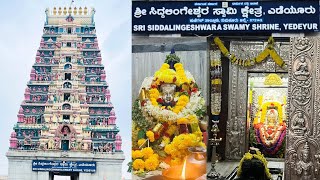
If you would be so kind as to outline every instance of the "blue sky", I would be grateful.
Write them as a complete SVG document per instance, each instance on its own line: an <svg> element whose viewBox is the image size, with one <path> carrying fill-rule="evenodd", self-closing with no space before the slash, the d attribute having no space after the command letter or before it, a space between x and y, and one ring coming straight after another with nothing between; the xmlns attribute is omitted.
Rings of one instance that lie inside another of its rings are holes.
<svg viewBox="0 0 320 180"><path fill-rule="evenodd" d="M17 121L17 114L20 104L24 97L24 91L29 80L31 68L35 60L36 51L39 47L45 19L45 10L47 7L52 8L55 6L69 6L72 0L11 0L9 1L1 1L0 12L2 19L0 31L1 36L0 43L0 63L1 61L0 70L1 79L0 92L0 120L1 124L0 129L1 133L0 144L1 142L0 157L0 175L7 175L8 163L5 155L9 146L9 138L13 126ZM131 0L74 0L77 7L81 6L94 7L96 10L95 18L97 33L99 44L102 54L102 62L106 68L107 80L110 86L111 95L111 100L115 108L117 119L117 124L120 128L120 133L123 140L123 149L125 153L126 159L123 165L123 172L127 178L132 176L126 172L127 168L126 165L131 155L131 16Z"/></svg>

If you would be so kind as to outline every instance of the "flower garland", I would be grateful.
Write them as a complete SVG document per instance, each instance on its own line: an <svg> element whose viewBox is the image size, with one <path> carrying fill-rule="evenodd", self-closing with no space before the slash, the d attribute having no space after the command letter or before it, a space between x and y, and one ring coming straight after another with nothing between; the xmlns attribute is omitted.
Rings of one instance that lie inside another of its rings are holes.
<svg viewBox="0 0 320 180"><path fill-rule="evenodd" d="M265 136L266 132L263 131L265 131L263 128L259 129L255 129L256 139L259 144L262 144L264 153L270 155L274 155L278 154L279 149L283 146L284 140L286 134L286 130L285 126L283 126L276 130L276 131L273 135L272 140L267 140Z"/></svg>
<svg viewBox="0 0 320 180"><path fill-rule="evenodd" d="M222 75L221 56L221 52L220 50L216 50L214 51L210 51L211 67L210 65L211 87L211 114L218 117L216 118L219 119L219 115L221 110L221 95L222 79Z"/></svg>
<svg viewBox="0 0 320 180"><path fill-rule="evenodd" d="M166 167L178 164L189 154L188 147L205 146L199 124L199 118L203 117L205 112L205 102L198 88L194 78L188 71L185 71L183 66L180 62L179 57L174 54L167 55L165 63L161 66L159 70L155 72L153 77L148 77L143 80L137 105L135 101L133 112L133 118L135 126L132 134L138 137L133 138L132 167L138 175L142 175L146 171L152 171L160 167ZM152 158L154 154L158 158Z"/></svg>
<svg viewBox="0 0 320 180"><path fill-rule="evenodd" d="M265 173L268 179L272 179L271 173L270 173L268 168L267 166L268 162L267 161L263 155L260 151L256 150L256 154L252 154L248 152L246 153L245 154L241 160L240 161L239 168L238 166L237 176L240 177L242 173L242 165L245 160L250 160L254 158L255 158L261 161L264 165L265 169Z"/></svg>
<svg viewBox="0 0 320 180"><path fill-rule="evenodd" d="M278 113L278 118L279 124L282 124L283 122L283 110L282 106L285 105L280 103L280 102L271 101L273 102L265 102L262 106L260 110L261 111L258 111L256 116L254 120L254 124L260 123L264 123L265 121L267 110L269 107L273 107L277 109ZM260 122L258 122L258 119L260 119Z"/></svg>
<svg viewBox="0 0 320 180"><path fill-rule="evenodd" d="M152 117L160 122L164 122L169 121L175 122L179 119L186 116L191 115L195 112L204 107L204 99L199 95L201 94L196 85L193 77L189 73L185 72L182 64L178 63L174 64L175 72L173 69L169 69L171 65L164 63L159 70L155 72L153 81L148 81L148 83L143 83L145 87L141 87L141 89L149 89L149 101L142 101L141 108L144 113L148 117ZM180 92L176 93L176 102L173 102L171 106L163 106L163 99L161 99L161 95L158 89L163 83L174 84L178 87L180 87Z"/></svg>
<svg viewBox="0 0 320 180"><path fill-rule="evenodd" d="M134 160L132 164L133 169L134 169L136 174L139 174L144 173L145 169L147 171L152 171L157 169L159 165L159 157L158 155L154 153L153 149L151 147L147 147L140 150L133 150L132 153L132 159Z"/></svg>
<svg viewBox="0 0 320 180"><path fill-rule="evenodd" d="M203 99L197 97L193 95L198 92L198 90L194 82L193 77L188 77L184 70L183 65L179 63L174 64L175 72L173 69L169 69L171 65L164 63L158 71L154 75L153 81L148 82L152 84L149 84L144 83L145 86L151 85L148 87L141 87L149 90L149 101L143 101L141 105L144 112L161 121L167 121L168 117L161 117L161 114L169 116L171 120L175 121L183 116L178 114L182 112L195 101L199 101ZM163 106L163 100L160 95L159 88L163 83L174 84L179 87L181 87L180 93L176 94L177 102L173 102L171 106ZM153 112L158 114L154 116ZM195 94L198 96L201 94Z"/></svg>
<svg viewBox="0 0 320 180"><path fill-rule="evenodd" d="M245 59L245 60L238 58L233 54L231 54L220 39L219 37L215 37L214 39L214 43L218 46L224 56L228 58L233 64L237 64L237 65L246 67L253 66L257 63L260 63L270 56L274 61L276 64L282 68L284 68L285 64L285 63L281 57L279 55L274 48L274 40L272 36L270 36L268 40L268 43L264 50L257 56L252 59Z"/></svg>
<svg viewBox="0 0 320 180"><path fill-rule="evenodd" d="M171 143L166 145L164 149L165 152L169 155L171 155L171 165L176 165L181 164L184 158L185 157L189 154L188 149L188 148L193 147L197 147L201 146L202 147L206 147L204 143L202 141L202 136L200 135L201 136L194 134L180 134L179 136L175 136L172 142Z"/></svg>
<svg viewBox="0 0 320 180"><path fill-rule="evenodd" d="M283 120L283 114L284 116L283 107L281 106L285 105L278 102L266 102L262 104L263 98L263 96L259 96L259 98L258 102L261 107L259 111L257 113L253 123L254 126L255 138L258 143L263 145L263 152L266 154L273 156L279 155L282 156L281 151L279 154L278 152L284 144L283 142L285 137L286 131L286 124ZM273 125L265 124L265 122L267 111L271 106L271 111L276 111L273 109L277 109L277 114L279 126L278 124L277 126ZM285 102L285 97L284 99L284 104Z"/></svg>
<svg viewBox="0 0 320 180"><path fill-rule="evenodd" d="M154 106L150 101L146 102L145 103L143 107L141 107L142 110L145 115L147 115L146 118L152 118L152 117L160 122L164 122L171 121L171 123L175 123L177 120L181 118L189 115L193 115L196 111L200 110L204 107L205 103L204 99L200 96L200 92L195 92L197 93L191 93L190 99L188 103L186 104L184 108L178 109L180 110L178 113L173 111L169 109L162 109L164 108L158 106Z"/></svg>

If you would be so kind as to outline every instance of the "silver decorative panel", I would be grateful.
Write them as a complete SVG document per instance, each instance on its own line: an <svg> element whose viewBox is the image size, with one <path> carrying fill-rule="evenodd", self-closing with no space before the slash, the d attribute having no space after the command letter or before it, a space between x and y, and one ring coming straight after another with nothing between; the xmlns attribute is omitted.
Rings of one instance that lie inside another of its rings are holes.
<svg viewBox="0 0 320 180"><path fill-rule="evenodd" d="M288 100L288 127L286 143L285 179L290 180L316 180L320 179L320 122L319 118L320 108L319 104L320 100L320 88L319 79L320 74L319 70L320 60L320 45L319 47L320 39L318 38L308 38L299 37L291 39L291 60L289 66L289 77Z"/></svg>
<svg viewBox="0 0 320 180"><path fill-rule="evenodd" d="M248 72L286 72L278 67L272 59L268 58L265 61L252 67L241 67L230 63L229 70L229 104L228 108L229 110L228 114L226 142L226 159L241 159L245 152L248 147L249 139L249 130L247 124L246 116L247 108L247 96L248 92L247 87L248 82L247 81ZM230 46L230 52L238 57L242 59L246 59L255 57L264 49L268 42L256 41L231 41ZM290 46L289 42L276 42L275 47L278 53L284 60L287 63L289 59L289 54Z"/></svg>

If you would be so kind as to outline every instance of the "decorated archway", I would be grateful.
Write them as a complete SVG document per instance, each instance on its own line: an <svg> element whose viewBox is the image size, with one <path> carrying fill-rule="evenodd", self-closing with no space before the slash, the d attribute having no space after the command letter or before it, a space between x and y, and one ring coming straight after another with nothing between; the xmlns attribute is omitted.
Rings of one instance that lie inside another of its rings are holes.
<svg viewBox="0 0 320 180"><path fill-rule="evenodd" d="M62 124L60 125L59 125L55 133L55 138L54 138L56 146L56 149L60 149L65 151L76 148L76 134L77 134L75 129L72 125L68 124Z"/></svg>
<svg viewBox="0 0 320 180"><path fill-rule="evenodd" d="M65 70L72 69L72 65L68 63L64 65L64 68Z"/></svg>
<svg viewBox="0 0 320 180"><path fill-rule="evenodd" d="M214 39L215 45L214 51L218 51L221 55L219 60L213 51L211 55L211 67L212 87L211 98L218 100L211 102L211 111L214 116L219 116L221 104L218 103L221 98L221 86L228 86L223 89L228 89L228 100L221 103L227 103L228 109L226 121L226 144L224 152L227 159L240 159L252 144L262 144L265 150L264 155L268 157L284 157L285 142L284 137L286 133L286 117L285 110L287 94L287 86L288 78L285 66L290 58L289 53L290 42L278 41L275 42L273 38L269 38L269 40L255 41L229 40L224 42L219 39ZM221 84L221 68L217 67L221 65L221 57L225 61L229 61L228 67L223 66L229 71L228 79L229 83ZM284 83L278 86L275 77L279 77ZM280 92L280 96L272 97L273 92ZM228 50L224 45L226 42L230 44ZM267 82L272 84L263 84ZM282 152L279 152L281 148Z"/></svg>
<svg viewBox="0 0 320 180"><path fill-rule="evenodd" d="M71 105L68 103L66 103L62 105L62 110L71 110Z"/></svg>

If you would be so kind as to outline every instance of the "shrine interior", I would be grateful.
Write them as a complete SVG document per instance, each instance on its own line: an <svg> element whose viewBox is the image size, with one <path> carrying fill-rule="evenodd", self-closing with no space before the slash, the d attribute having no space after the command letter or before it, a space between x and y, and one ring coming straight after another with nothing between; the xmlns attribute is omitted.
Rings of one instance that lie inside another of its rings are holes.
<svg viewBox="0 0 320 180"><path fill-rule="evenodd" d="M216 171L228 179L235 179L240 161L249 150L253 147L260 150L268 162L268 167L274 180L283 176L285 158L286 128L287 116L286 107L288 92L288 72L287 67L282 65L288 63L290 58L290 39L286 37L270 37L270 35L263 34L259 36L224 36L218 37L225 48L219 48L216 37L189 37L161 38L149 37L147 42L143 37L133 37L133 75L132 98L133 102L139 93L141 83L146 76L152 75L163 62L166 55L170 53L170 48L174 50L185 66L194 76L203 96L206 100L205 104L207 114L207 132L204 132L204 140L207 144L207 172L210 176L211 162L215 162ZM265 57L258 63L248 64L250 59L261 56L261 52L267 52L270 47L284 63L280 64L277 58ZM214 151L209 141L217 137L216 155L213 161L211 155ZM225 54L222 49L228 49L230 53L237 57L237 62L232 62ZM215 137L213 132L217 132ZM152 64L149 63L152 58Z"/></svg>
<svg viewBox="0 0 320 180"><path fill-rule="evenodd" d="M214 42L214 38L208 38L208 45L211 52L210 57L211 64L210 71L211 82L210 91L210 99L216 96L217 93L221 93L221 104L216 104L211 100L208 110L209 119L214 121L209 121L208 130L213 126L213 122L217 123L219 130L217 137L222 139L217 147L216 164L216 169L220 174L229 179L236 179L237 167L241 158L253 147L259 149L266 158L268 162L268 167L274 179L282 177L284 169L287 119L286 107L288 92L288 71L286 67L280 67L271 57L267 57L265 61L249 66L243 65L246 63L232 62L220 52L220 50ZM268 45L268 36L262 35L263 36L225 37L219 37L227 49L239 59L251 59L258 56ZM290 57L290 42L289 38L281 37L275 38L274 48L286 64ZM212 147L208 144L207 158L209 162L211 161ZM218 59L214 51L218 51L221 65L221 67L217 67L215 59ZM221 79L220 87L211 80L219 78ZM208 139L212 139L213 135L209 132ZM212 164L208 164L207 171L209 172ZM214 107L221 105L221 110Z"/></svg>

